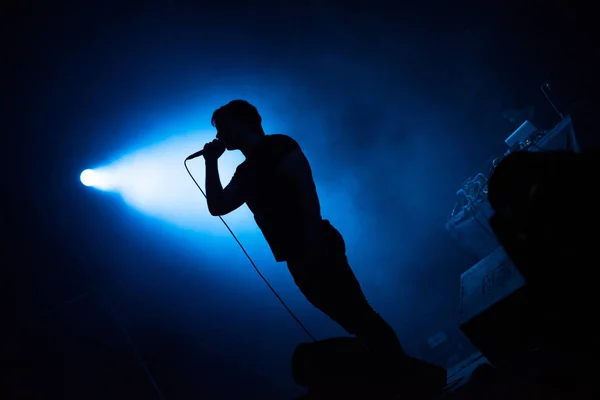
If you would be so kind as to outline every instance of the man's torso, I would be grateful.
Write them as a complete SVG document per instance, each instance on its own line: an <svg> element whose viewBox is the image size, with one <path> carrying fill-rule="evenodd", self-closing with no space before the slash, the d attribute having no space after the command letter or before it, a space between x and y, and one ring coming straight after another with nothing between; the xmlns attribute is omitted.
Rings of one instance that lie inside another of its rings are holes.
<svg viewBox="0 0 600 400"><path fill-rule="evenodd" d="M267 135L256 147L248 157L236 170L234 180L242 191L246 203L254 215L255 220L263 233L277 261L284 261L297 256L302 247L302 241L306 234L302 204L300 200L302 196L301 190L307 189L299 187L295 181L284 174L280 166L292 152L301 150L298 143L290 137L283 135Z"/></svg>

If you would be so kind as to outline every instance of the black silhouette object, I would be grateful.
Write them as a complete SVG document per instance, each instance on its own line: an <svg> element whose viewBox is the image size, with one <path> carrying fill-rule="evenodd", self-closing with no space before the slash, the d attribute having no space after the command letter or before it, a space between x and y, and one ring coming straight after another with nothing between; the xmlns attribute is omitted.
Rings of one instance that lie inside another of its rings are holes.
<svg viewBox="0 0 600 400"><path fill-rule="evenodd" d="M289 136L280 134L266 135L262 127L262 118L254 106L243 100L234 100L214 111L211 123L217 130L216 139L205 145L203 152L206 165L206 192L209 211L213 216L225 215L245 204L249 207L277 262L285 262L297 286L309 302L330 317L365 346L370 352L400 355L404 354L398 339L393 330L369 304L347 260L344 239L328 220L322 219L319 200L310 165L297 142ZM225 150L240 150L246 159L238 166L230 183L223 189L219 176L218 160Z"/></svg>

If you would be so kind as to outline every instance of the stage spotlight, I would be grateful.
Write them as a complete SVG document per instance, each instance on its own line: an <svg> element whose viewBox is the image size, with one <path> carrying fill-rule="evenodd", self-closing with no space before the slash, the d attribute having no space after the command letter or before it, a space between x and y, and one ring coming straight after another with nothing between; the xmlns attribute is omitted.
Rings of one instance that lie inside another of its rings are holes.
<svg viewBox="0 0 600 400"><path fill-rule="evenodd" d="M104 191L109 191L115 188L115 178L103 168L101 169L86 169L80 173L80 179L83 185Z"/></svg>
<svg viewBox="0 0 600 400"><path fill-rule="evenodd" d="M87 170L82 171L80 177L82 184L89 187L94 185L95 176L95 172L94 171L90 169L85 169Z"/></svg>

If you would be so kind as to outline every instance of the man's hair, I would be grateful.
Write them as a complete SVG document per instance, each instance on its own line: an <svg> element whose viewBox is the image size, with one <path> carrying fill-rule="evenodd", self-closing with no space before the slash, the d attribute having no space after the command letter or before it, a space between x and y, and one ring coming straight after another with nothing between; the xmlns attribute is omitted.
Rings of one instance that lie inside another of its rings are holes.
<svg viewBox="0 0 600 400"><path fill-rule="evenodd" d="M244 100L233 100L213 112L211 120L211 125L218 128L221 120L225 117L229 117L238 121L254 133L264 135L264 132L262 128L262 119L255 106Z"/></svg>

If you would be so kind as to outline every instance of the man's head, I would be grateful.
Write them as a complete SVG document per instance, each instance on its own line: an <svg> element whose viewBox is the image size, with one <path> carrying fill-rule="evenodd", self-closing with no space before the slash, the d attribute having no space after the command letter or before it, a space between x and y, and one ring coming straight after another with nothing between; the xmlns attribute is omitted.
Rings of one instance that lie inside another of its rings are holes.
<svg viewBox="0 0 600 400"><path fill-rule="evenodd" d="M256 108L245 100L234 100L215 110L212 116L211 123L217 130L217 139L221 140L228 150L239 150L247 143L256 137L261 137L265 135L262 126L262 119Z"/></svg>

